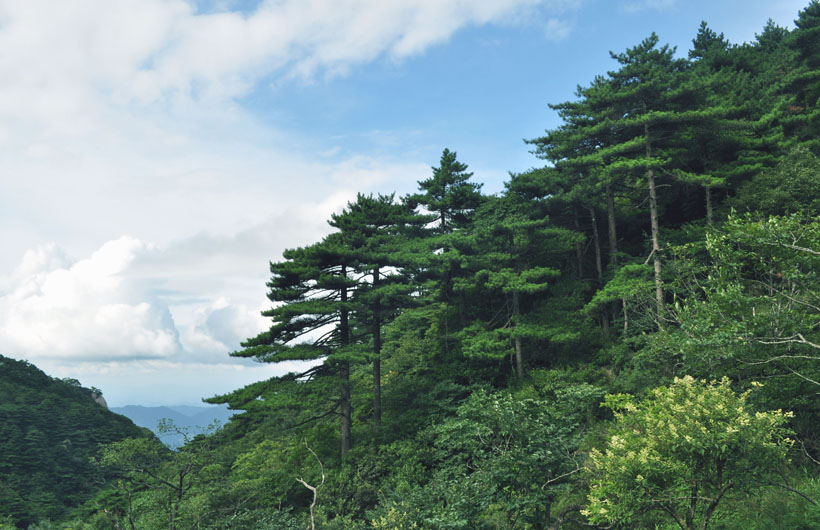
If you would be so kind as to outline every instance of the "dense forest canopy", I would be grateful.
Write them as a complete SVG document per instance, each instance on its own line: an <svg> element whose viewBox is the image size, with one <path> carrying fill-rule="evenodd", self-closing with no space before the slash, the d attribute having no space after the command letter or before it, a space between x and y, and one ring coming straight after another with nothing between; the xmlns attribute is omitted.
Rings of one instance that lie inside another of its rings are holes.
<svg viewBox="0 0 820 530"><path fill-rule="evenodd" d="M110 412L98 400L99 390L83 388L75 379L53 379L29 363L0 356L0 500L0 522L5 515L22 527L40 520L65 516L69 509L87 501L110 476L89 460L96 456L99 445L149 434L126 418Z"/></svg>
<svg viewBox="0 0 820 530"><path fill-rule="evenodd" d="M171 452L149 436L104 444L94 463L115 478L67 519L57 510L37 509L43 520L33 528L328 529L820 528L820 113L820 2L813 0L798 14L793 31L768 22L752 43L734 44L703 22L684 56L652 34L624 51L613 52L611 69L580 85L571 101L551 103L563 122L528 142L537 160L532 170L511 175L502 194L485 195L466 162L448 148L411 196L361 194L329 220L334 232L320 241L287 251L270 263L270 329L245 341L233 355L265 362L306 361L302 370L206 399L238 412L229 425ZM36 521L5 501L0 508L19 528ZM4 477L0 489L18 500L29 493ZM42 448L37 432L19 433L31 446ZM40 507L52 502L34 495L25 500ZM2 462L18 474L26 462Z"/></svg>

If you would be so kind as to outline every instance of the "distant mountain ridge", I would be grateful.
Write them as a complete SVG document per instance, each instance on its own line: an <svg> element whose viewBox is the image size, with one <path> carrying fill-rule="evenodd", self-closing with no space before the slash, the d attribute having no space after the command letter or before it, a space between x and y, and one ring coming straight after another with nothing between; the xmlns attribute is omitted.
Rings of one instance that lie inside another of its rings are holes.
<svg viewBox="0 0 820 530"><path fill-rule="evenodd" d="M188 436L192 437L207 430L209 426L217 423L220 427L228 422L235 411L229 411L226 406L156 406L151 407L136 405L129 405L121 407L110 407L111 411L129 418L137 425L151 430L168 446L174 448L181 446L184 442L184 436L178 433L170 432L161 433L157 426L163 419L171 421L179 430L187 432Z"/></svg>

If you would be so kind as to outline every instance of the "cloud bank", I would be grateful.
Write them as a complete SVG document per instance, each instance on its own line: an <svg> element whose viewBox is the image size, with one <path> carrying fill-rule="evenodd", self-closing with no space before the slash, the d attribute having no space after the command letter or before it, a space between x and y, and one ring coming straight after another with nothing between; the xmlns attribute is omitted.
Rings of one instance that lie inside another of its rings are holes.
<svg viewBox="0 0 820 530"><path fill-rule="evenodd" d="M27 96L52 92L56 86L69 91L40 112L50 115L71 109L71 99L84 100L89 90L110 93L114 102L153 102L169 97L193 98L234 97L247 91L259 81L273 74L308 79L320 73L330 75L346 72L353 66L382 57L400 59L419 54L431 46L445 41L460 29L472 26L528 20L540 11L560 14L581 2L569 0L267 0L248 13L234 11L198 12L193 4L179 0L92 0L68 3L43 0L13 1L0 2L0 45L3 49L25 51L0 56L0 78L16 82L2 85L7 95ZM5 99L0 112L13 111L13 100Z"/></svg>
<svg viewBox="0 0 820 530"><path fill-rule="evenodd" d="M172 356L181 350L177 331L167 307L159 303L149 288L123 274L138 254L152 251L150 247L135 239L124 237L106 244L88 258L69 265L64 255L56 246L41 247L26 253L21 264L12 276L12 287L0 299L0 343L5 351L25 352L33 358L54 360L59 359L83 360L160 358Z"/></svg>
<svg viewBox="0 0 820 530"><path fill-rule="evenodd" d="M274 372L227 356L239 341L264 329L266 264L284 249L316 241L327 232L326 219L360 191L395 189L402 193L429 174L429 164L406 160L396 147L393 158L328 149L327 141L296 137L248 111L241 99L257 91L272 93L284 83L312 83L347 73L371 61L403 61L447 40L462 29L489 24L542 24L549 39L565 38L568 28L560 18L581 0L265 0L248 11L199 9L193 2L178 0L88 0L73 2L0 0L0 77L0 235L5 247L0 259L0 354L27 358L53 375L75 377L104 389L111 404L123 404L161 379L173 388L217 388L220 381L235 387ZM165 401L194 401L202 395L172 398ZM319 145L323 156L310 152Z"/></svg>

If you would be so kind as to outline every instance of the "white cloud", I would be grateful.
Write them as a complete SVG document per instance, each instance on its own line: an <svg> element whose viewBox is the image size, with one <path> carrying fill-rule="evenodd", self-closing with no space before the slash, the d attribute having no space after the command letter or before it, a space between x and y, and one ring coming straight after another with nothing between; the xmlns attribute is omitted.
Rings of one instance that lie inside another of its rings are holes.
<svg viewBox="0 0 820 530"><path fill-rule="evenodd" d="M556 18L551 18L546 22L545 29L545 34L548 40L556 42L566 39L570 34L572 29L571 25L568 21Z"/></svg>
<svg viewBox="0 0 820 530"><path fill-rule="evenodd" d="M390 0L265 0L251 14L227 11L197 13L189 3L178 0L88 0L84 2L56 3L47 0L11 1L0 3L0 47L16 51L0 57L0 74L6 95L27 96L54 96L47 105L41 100L40 111L43 118L66 113L89 104L93 93L110 93L114 102L153 102L167 97L187 99L231 97L245 92L259 80L273 74L309 77L319 72L337 73L381 56L400 58L414 55L446 40L460 28L510 20L541 5L551 12L561 12L579 3L573 0ZM18 100L4 98L0 112L13 112Z"/></svg>
<svg viewBox="0 0 820 530"><path fill-rule="evenodd" d="M224 298L220 298L206 306L199 306L194 310L193 321L185 330L182 337L186 350L196 352L195 358L201 362L208 360L215 362L224 362L226 358L226 353L240 349L240 342L255 335L270 325L270 320L261 316L262 307L250 308L243 304L232 303Z"/></svg>
<svg viewBox="0 0 820 530"><path fill-rule="evenodd" d="M21 264L12 276L11 284L0 298L0 345L3 351L23 354L32 359L93 360L171 357L180 351L178 335L168 308L158 301L147 286L129 278L124 274L137 255L153 251L150 247L135 239L124 237L105 244L90 257L69 265L63 253L54 246L41 247L25 254Z"/></svg>
<svg viewBox="0 0 820 530"><path fill-rule="evenodd" d="M163 248L126 236L107 242L85 259L72 260L54 243L27 252L14 272L3 280L0 295L0 354L27 359L53 376L78 378L85 384L102 388L112 405L131 404L196 403L200 398L229 391L254 381L300 368L298 364L260 365L248 360L229 358L228 353L239 347L239 342L264 330L271 322L259 314L268 301L252 306L245 302L265 300L264 273L251 282L242 273L243 260L229 259L234 252L241 252L247 243L265 239L258 235L242 234L234 238L200 236ZM184 282L174 271L187 271ZM207 257L216 258L198 269ZM232 292L233 298L218 295L222 292Z"/></svg>
<svg viewBox="0 0 820 530"><path fill-rule="evenodd" d="M186 0L86 0L74 2L0 0L0 97L0 238L5 242L0 261L0 353L28 359L56 375L76 377L103 388L128 381L129 370L162 378L162 366L198 366L231 365L251 379L246 363L226 357L239 341L263 328L258 312L264 306L268 259L277 260L284 248L311 243L327 233L326 219L360 191L408 191L429 174L429 164L403 160L398 146L390 158L327 150L326 143L286 133L246 113L237 99L264 84L304 82L340 74L374 59L402 60L445 41L462 28L491 23L532 23L534 12L560 14L581 0L269 0L247 13L222 10L202 13ZM95 374L92 382L77 376L84 371Z"/></svg>
<svg viewBox="0 0 820 530"><path fill-rule="evenodd" d="M623 8L627 11L640 11L647 10L666 11L676 7L678 0L631 0L623 3Z"/></svg>

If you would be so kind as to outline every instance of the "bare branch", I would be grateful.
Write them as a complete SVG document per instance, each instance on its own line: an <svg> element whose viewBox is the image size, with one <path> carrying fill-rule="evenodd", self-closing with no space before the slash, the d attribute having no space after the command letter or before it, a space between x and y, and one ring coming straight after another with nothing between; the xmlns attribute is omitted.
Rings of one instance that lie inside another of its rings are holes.
<svg viewBox="0 0 820 530"><path fill-rule="evenodd" d="M820 386L820 382L819 382L808 377L803 375L800 373L787 366L787 367L791 373L803 379L816 385Z"/></svg>
<svg viewBox="0 0 820 530"><path fill-rule="evenodd" d="M558 476L550 479L545 482L541 487L543 489L550 484L573 474L577 473L581 471L581 470L576 461L576 469Z"/></svg>
<svg viewBox="0 0 820 530"><path fill-rule="evenodd" d="M782 243L778 243L778 245L790 249L808 253L814 255L820 256L820 252L816 251L812 249L795 245L788 244Z"/></svg>
<svg viewBox="0 0 820 530"><path fill-rule="evenodd" d="M300 483L313 493L313 500L310 506L310 530L315 530L315 517L314 512L318 497L318 490L325 484L325 475L322 463L317 455L308 445L306 440L302 440L306 448L314 457L320 466L321 474L321 482L315 487L310 485L300 477L296 478L296 481Z"/></svg>
<svg viewBox="0 0 820 530"><path fill-rule="evenodd" d="M815 458L811 456L807 450L803 441L800 441L801 445L801 446L806 457L810 459L814 464L820 465L820 461L816 460Z"/></svg>
<svg viewBox="0 0 820 530"><path fill-rule="evenodd" d="M801 492L784 484L769 482L768 485L779 487L786 490L791 492L803 498L815 506L819 506L818 502Z"/></svg>

